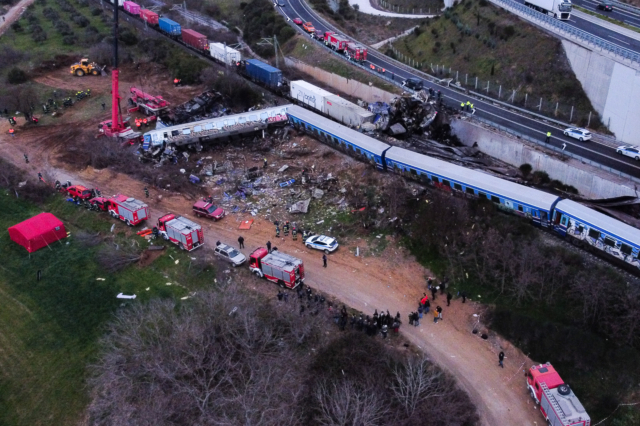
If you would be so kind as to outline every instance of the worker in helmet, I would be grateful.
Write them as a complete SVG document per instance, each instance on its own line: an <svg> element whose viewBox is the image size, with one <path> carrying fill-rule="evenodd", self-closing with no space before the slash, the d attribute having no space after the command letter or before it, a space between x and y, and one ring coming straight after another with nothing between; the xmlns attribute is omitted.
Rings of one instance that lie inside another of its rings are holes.
<svg viewBox="0 0 640 426"><path fill-rule="evenodd" d="M174 78L174 86L178 87L177 86L179 85L180 81L180 79L176 78Z"/></svg>
<svg viewBox="0 0 640 426"><path fill-rule="evenodd" d="M147 118L144 118L143 121L144 127L148 127L148 122Z"/></svg>
<svg viewBox="0 0 640 426"><path fill-rule="evenodd" d="M264 158L263 161L263 168L267 168L268 164L268 162L266 158Z"/></svg>

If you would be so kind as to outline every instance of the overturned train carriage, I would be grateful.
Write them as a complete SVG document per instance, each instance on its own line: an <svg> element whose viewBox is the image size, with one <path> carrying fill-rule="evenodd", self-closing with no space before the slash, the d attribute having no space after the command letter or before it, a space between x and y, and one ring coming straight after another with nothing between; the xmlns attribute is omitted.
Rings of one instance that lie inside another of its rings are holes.
<svg viewBox="0 0 640 426"><path fill-rule="evenodd" d="M200 143L200 144L217 140L228 140L243 136L266 129L271 125L286 123L287 119L287 110L291 105L284 105L270 108L214 118L167 127L144 133L143 150L158 148L164 145L183 146Z"/></svg>

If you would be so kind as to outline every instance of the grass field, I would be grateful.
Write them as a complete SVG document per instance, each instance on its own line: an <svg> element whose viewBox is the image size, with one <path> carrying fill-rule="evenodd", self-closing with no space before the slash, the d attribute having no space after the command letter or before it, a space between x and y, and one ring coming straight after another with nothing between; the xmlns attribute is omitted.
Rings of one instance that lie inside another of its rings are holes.
<svg viewBox="0 0 640 426"><path fill-rule="evenodd" d="M0 426L39 425L70 425L78 423L88 400L85 386L86 368L96 354L96 344L105 323L117 309L127 307L116 296L119 292L138 295L137 299L131 303L143 303L153 297L185 297L190 292L208 285L213 281L213 271L191 268L191 256L179 252L172 246L149 266L142 268L134 265L114 274L104 273L96 261L97 253L110 243L146 245L142 238L136 236L122 224L116 224L114 242L105 242L94 247L84 247L73 237L81 230L108 236L113 221L106 216L81 209L56 197L41 207L17 200L3 190L0 194L0 227L5 229L44 210L52 212L64 222L71 236L65 240L31 254L10 240L7 231L0 236L0 255L2 259L0 278ZM38 282L35 275L38 270L42 270L42 280Z"/></svg>

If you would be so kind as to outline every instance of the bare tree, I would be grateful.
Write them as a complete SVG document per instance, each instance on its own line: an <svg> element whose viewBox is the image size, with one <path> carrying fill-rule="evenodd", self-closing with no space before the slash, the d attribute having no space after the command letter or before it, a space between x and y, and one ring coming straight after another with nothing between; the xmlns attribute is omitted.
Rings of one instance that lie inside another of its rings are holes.
<svg viewBox="0 0 640 426"><path fill-rule="evenodd" d="M108 272L117 272L139 261L141 257L140 248L135 246L133 243L138 243L132 240L130 245L121 246L117 244L108 245L100 249L97 256L98 263Z"/></svg>
<svg viewBox="0 0 640 426"><path fill-rule="evenodd" d="M394 382L391 387L396 399L403 407L406 413L407 417L411 417L419 406L427 400L444 396L448 393L448 389L444 385L443 372L435 368L431 362L425 357L411 357L404 363L396 365L393 370Z"/></svg>
<svg viewBox="0 0 640 426"><path fill-rule="evenodd" d="M324 381L317 385L314 396L318 405L319 414L315 418L318 424L326 426L344 426L367 425L375 426L381 423L388 411L375 389L361 387L348 379L339 383Z"/></svg>

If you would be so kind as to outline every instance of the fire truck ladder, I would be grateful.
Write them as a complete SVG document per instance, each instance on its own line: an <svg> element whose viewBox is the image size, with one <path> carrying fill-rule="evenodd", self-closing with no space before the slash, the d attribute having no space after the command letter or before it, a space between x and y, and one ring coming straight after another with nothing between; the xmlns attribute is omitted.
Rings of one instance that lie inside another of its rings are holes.
<svg viewBox="0 0 640 426"><path fill-rule="evenodd" d="M564 411L558 403L556 399L550 393L550 391L546 383L542 382L540 386L547 396L547 399L552 407L553 407L555 412L563 423L563 425L566 424L566 417ZM548 414L547 412L547 417L549 417Z"/></svg>

